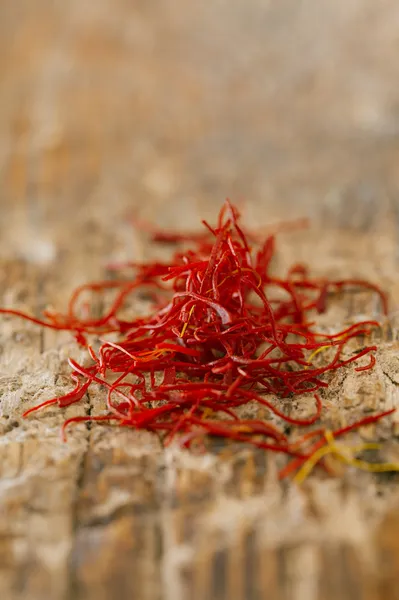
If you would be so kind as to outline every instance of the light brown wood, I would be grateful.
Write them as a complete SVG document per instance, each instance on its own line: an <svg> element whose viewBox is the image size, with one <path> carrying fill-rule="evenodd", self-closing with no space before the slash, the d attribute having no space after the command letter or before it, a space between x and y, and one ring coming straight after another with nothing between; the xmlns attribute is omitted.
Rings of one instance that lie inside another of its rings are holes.
<svg viewBox="0 0 399 600"><path fill-rule="evenodd" d="M89 279L104 278L106 261L151 257L157 252L128 222L133 213L165 227L193 229L201 218L213 218L226 194L239 201L245 196L245 215L249 226L310 216L310 229L280 235L276 269L295 261L308 261L315 273L372 279L390 292L391 317L373 335L378 361L374 371L357 375L353 370L335 377L327 399L330 426L369 411L398 406L398 158L397 24L399 9L395 0L354 0L211 2L98 0L94 1L2 0L0 24L0 288L1 304L39 313L47 305L62 309L72 288ZM150 434L98 426L70 428L67 445L60 440L60 426L66 416L101 411L104 401L101 391L93 392L80 405L22 420L25 408L69 389L67 356L78 353L68 336L43 331L19 319L0 319L0 595L3 599L100 600L109 598L147 600L259 600L398 599L399 525L396 509L399 496L397 475L373 476L346 468L340 478L324 479L315 473L301 488L276 482L280 460L263 453L238 450L229 456L192 456L170 449L164 451ZM367 294L345 294L319 322L335 328L359 316L381 318L379 302ZM360 433L364 439L374 435L383 440L387 460L399 460L399 445L387 423ZM293 409L311 410L304 400Z"/></svg>

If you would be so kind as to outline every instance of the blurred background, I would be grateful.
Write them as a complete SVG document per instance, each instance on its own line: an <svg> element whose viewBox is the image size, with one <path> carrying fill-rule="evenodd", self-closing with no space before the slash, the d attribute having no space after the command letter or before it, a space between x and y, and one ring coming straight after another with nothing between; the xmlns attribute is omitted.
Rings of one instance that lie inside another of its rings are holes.
<svg viewBox="0 0 399 600"><path fill-rule="evenodd" d="M81 239L95 230L109 249L120 242L127 213L135 212L166 227L195 226L200 218L212 218L227 195L234 201L245 200L247 221L254 223L306 216L342 227L367 227L374 222L377 196L381 212L396 202L399 149L399 4L394 0L214 0L208 3L177 0L3 0L0 11L0 146L1 186L0 255L17 254L39 262L49 261L73 239L76 252L94 249ZM353 209L342 218L341 207L350 201Z"/></svg>

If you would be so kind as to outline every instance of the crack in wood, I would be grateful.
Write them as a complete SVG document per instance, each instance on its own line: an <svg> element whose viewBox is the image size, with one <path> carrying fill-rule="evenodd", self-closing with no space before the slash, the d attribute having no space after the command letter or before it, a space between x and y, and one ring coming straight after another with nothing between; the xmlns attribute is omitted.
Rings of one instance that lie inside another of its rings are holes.
<svg viewBox="0 0 399 600"><path fill-rule="evenodd" d="M81 596L79 582L77 575L76 566L73 556L76 551L76 546L78 543L77 536L80 528L79 513L80 500L84 488L85 478L85 469L88 455L90 451L91 443L91 424L89 420L85 424L87 433L86 438L86 446L81 456L77 469L75 489L71 512L71 521L72 535L71 548L68 560L68 570L69 574L68 581L68 585L66 591L66 600L78 600ZM90 417L92 408L90 393L84 395L87 400L85 404L85 414Z"/></svg>

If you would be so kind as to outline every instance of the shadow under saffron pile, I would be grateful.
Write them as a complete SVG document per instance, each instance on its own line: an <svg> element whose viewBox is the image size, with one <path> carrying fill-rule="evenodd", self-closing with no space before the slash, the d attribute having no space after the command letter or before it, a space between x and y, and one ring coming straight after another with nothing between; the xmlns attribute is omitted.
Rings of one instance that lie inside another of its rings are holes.
<svg viewBox="0 0 399 600"><path fill-rule="evenodd" d="M386 297L379 288L365 281L313 279L304 265L294 265L286 274L276 277L270 268L275 246L274 235L262 240L259 234L243 231L239 224L239 212L227 201L221 209L215 228L204 222L204 233L191 235L152 233L153 242L175 244L179 248L168 263L129 264L133 277L87 284L77 289L70 299L67 314L44 312L42 320L5 308L0 312L24 317L44 327L72 332L79 344L88 348L88 363L83 365L70 358L74 389L65 396L48 400L26 411L25 416L39 409L55 404L62 408L80 401L92 384L99 383L107 388L105 414L75 417L65 422L63 430L73 421L109 421L124 426L157 432L165 445L175 442L186 449L212 435L290 456L291 460L280 474L281 478L299 469L301 474L297 480L302 480L317 461L328 470L324 457L329 451L350 464L356 464L335 443L335 439L358 427L375 421L394 412L390 411L370 416L333 432L326 432L324 428L307 431L298 438L298 429L316 424L323 409L323 392L328 386L328 374L353 364L356 371L364 371L374 367L376 346L368 346L344 358L348 341L368 334L379 324L374 321L359 322L335 334L318 333L312 323L315 314L324 312L330 298L347 288L365 288L379 294L385 313L387 309ZM100 318L82 318L78 302L87 291L105 294L114 291L114 298ZM145 317L126 319L126 305L144 290L151 300L151 314ZM299 396L309 399L309 411L306 418L289 415L282 407ZM243 418L242 406L259 406L261 418ZM111 335L97 350L90 344L91 336L102 337ZM294 443L285 432L284 422L297 427ZM396 465L377 465L378 470L396 470ZM315 358L323 352L323 367ZM191 248L182 251L182 243Z"/></svg>

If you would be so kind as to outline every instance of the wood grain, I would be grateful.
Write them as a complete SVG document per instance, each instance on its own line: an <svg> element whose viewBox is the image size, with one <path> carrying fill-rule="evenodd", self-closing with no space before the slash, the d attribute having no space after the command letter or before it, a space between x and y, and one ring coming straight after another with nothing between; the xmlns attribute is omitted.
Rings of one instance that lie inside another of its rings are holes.
<svg viewBox="0 0 399 600"><path fill-rule="evenodd" d="M61 310L71 289L86 280L107 277L107 260L146 259L157 252L129 222L133 214L170 228L194 228L201 217L212 219L226 194L243 203L247 223L251 226L306 216L312 221L309 229L280 235L276 268L307 260L315 272L333 276L369 278L390 291L391 315L373 335L378 361L373 373L336 375L327 398L329 426L370 411L399 406L398 339L398 173L397 4L394 0L370 1L305 0L188 3L178 0L156 2L3 0L0 23L0 290L1 304L37 313L49 305ZM136 599L141 600L259 600L398 599L399 532L397 476L343 471L342 478L324 479L315 474L300 488L276 480L279 459L242 448L227 455L190 456L171 449L164 451L150 434L83 424L69 430L67 444L62 443L58 430L65 417L101 411L104 400L100 389L89 394L80 405L22 420L24 409L69 389L66 358L77 351L68 336L45 332L16 319L2 317L0 323L0 596L8 600ZM319 322L332 328L359 317L381 318L381 307L371 294L345 294ZM360 433L365 438L375 435L384 441L388 460L399 460L399 443L387 423ZM305 402L291 409L308 410Z"/></svg>

